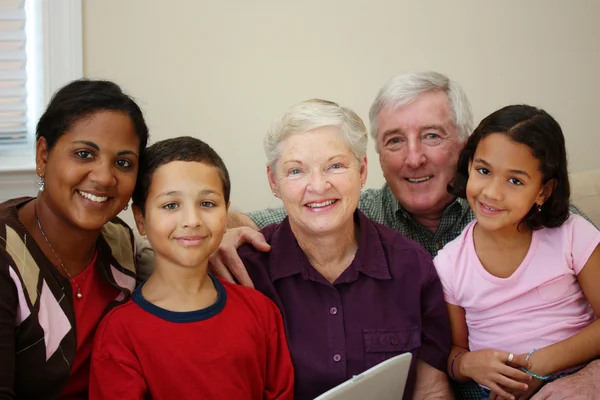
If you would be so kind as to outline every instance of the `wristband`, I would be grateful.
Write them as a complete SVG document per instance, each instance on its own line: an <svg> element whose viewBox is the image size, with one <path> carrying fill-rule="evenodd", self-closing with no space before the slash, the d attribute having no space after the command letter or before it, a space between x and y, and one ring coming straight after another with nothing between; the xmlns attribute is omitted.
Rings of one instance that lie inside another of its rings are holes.
<svg viewBox="0 0 600 400"><path fill-rule="evenodd" d="M540 380L545 381L551 378L552 374L544 376L541 376L534 373L523 367L522 366L521 370L536 379ZM529 361L529 360L531 356L537 349L533 348L529 353L527 357L526 355L525 361Z"/></svg>
<svg viewBox="0 0 600 400"><path fill-rule="evenodd" d="M454 363L458 356L466 352L464 351L458 351L453 357L451 361L450 371L451 377L454 381L457 381L457 379L454 373Z"/></svg>

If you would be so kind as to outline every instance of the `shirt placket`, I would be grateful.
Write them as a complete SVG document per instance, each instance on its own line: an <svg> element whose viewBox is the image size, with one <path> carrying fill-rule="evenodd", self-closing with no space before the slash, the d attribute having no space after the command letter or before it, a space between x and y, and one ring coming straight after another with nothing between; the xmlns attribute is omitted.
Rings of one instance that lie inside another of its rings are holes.
<svg viewBox="0 0 600 400"><path fill-rule="evenodd" d="M399 218L402 218L404 224L399 224L399 226L396 230L400 231L404 235L418 242L431 254L438 253L436 248L438 244L437 235L430 231L429 231L423 226L417 223L401 210L398 210Z"/></svg>
<svg viewBox="0 0 600 400"><path fill-rule="evenodd" d="M339 291L332 285L328 291L328 302L323 306L327 307L327 327L329 346L329 353L327 356L329 360L330 370L335 378L335 380L342 381L346 379L347 375L347 360L346 337L344 325L344 313L342 300Z"/></svg>

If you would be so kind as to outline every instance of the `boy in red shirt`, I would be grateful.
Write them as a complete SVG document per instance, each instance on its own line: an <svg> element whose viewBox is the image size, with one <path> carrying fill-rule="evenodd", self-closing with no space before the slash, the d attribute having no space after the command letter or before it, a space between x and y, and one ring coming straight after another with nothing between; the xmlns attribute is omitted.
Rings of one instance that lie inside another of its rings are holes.
<svg viewBox="0 0 600 400"><path fill-rule="evenodd" d="M130 301L110 311L104 318L96 333L91 365L90 386L90 399L291 399L293 395L293 370L280 313L273 302L257 291L218 280L207 272L208 258L218 247L226 228L230 189L229 175L223 162L213 149L200 140L188 136L161 141L148 148L133 197L133 210L138 230L147 237L155 252L155 270L147 281L135 290Z"/></svg>

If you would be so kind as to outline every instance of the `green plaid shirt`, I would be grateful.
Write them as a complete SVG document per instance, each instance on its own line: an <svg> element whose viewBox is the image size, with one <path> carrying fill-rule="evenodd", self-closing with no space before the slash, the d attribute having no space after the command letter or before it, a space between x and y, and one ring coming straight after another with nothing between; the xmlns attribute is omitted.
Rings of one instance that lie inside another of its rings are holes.
<svg viewBox="0 0 600 400"><path fill-rule="evenodd" d="M433 256L443 247L458 236L469 222L473 220L474 216L466 200L459 198L455 199L446 209L443 214L438 228L435 233L413 220L406 210L401 207L387 184L380 189L369 189L362 191L358 207L366 216L374 221L395 229L404 235L418 242ZM267 209L249 213L249 217L261 228L267 225L281 222L286 216L284 207Z"/></svg>

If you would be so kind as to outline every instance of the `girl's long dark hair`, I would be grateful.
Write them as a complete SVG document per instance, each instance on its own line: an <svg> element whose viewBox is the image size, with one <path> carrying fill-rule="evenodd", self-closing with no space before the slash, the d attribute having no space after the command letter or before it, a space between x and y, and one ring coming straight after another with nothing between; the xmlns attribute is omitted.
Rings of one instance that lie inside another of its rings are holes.
<svg viewBox="0 0 600 400"><path fill-rule="evenodd" d="M556 179L556 187L543 205L540 212L534 204L523 220L531 229L538 229L542 227L557 227L567 220L569 212L570 187L568 174L566 149L564 137L560 126L555 119L543 110L527 105L511 105L494 112L481 121L468 140L459 157L456 175L453 183L448 186L448 192L465 199L469 164L473 159L477 146L482 139L491 134L504 134L515 142L527 145L531 150L535 158L539 160L542 177L542 184L547 184L551 179Z"/></svg>

